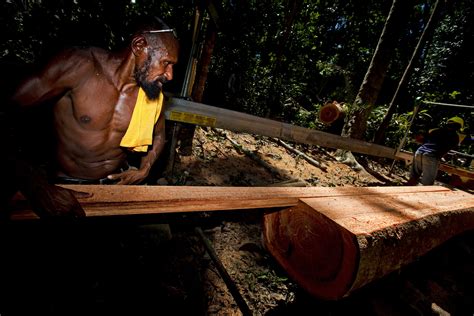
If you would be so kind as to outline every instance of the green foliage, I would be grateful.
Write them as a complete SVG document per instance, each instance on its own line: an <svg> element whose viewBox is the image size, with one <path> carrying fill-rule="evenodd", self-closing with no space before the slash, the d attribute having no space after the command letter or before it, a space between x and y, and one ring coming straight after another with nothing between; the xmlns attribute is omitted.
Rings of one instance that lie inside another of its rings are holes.
<svg viewBox="0 0 474 316"><path fill-rule="evenodd" d="M0 3L0 10L2 10L1 21L6 28L1 37L0 48L1 58L20 60L29 63L45 58L65 47L72 46L97 46L109 49L122 45L129 38L132 26L137 24L146 17L157 16L162 18L171 25L171 21L178 21L179 17L189 21L194 8L185 0L168 2L160 1L145 1L135 4L128 0L99 0L95 1L79 0L45 1L16 1L15 0ZM188 29L188 25L180 26L177 28Z"/></svg>
<svg viewBox="0 0 474 316"><path fill-rule="evenodd" d="M383 27L384 15L380 11L380 3L372 6L355 5L348 1L325 2L303 1L291 25L284 24L291 9L285 1L258 1L255 7L236 4L235 8L226 12L228 26L224 25L214 52L215 56L211 71L213 76L208 85L209 93L219 90L226 106L230 108L243 110L260 116L273 111L272 107L279 106L278 115L286 121L300 120L298 106L294 106L294 101L304 108L309 109L315 104L332 99L343 101L350 100L355 96L354 83L358 84L363 74L354 71L358 69L365 70L376 42L373 36L367 36L367 30L375 30L375 26ZM229 73L238 77L241 84L237 89L229 89L221 84L229 81ZM281 42L287 26L291 30L287 41Z"/></svg>
<svg viewBox="0 0 474 316"><path fill-rule="evenodd" d="M422 130L427 130L429 125L433 118L427 109L419 110L414 119L413 119L414 110L408 112L395 115L392 120L385 134L385 144L392 147L396 148L405 136L406 134L406 144L404 148L414 150L417 146L413 139L414 134L418 133ZM372 111L368 121L367 134L367 139L371 139L379 126L386 112L386 107L382 106L378 106Z"/></svg>
<svg viewBox="0 0 474 316"><path fill-rule="evenodd" d="M467 104L472 104L474 97L474 64L472 51L470 43L474 40L473 30L474 8L472 1L465 0L461 0L447 7L442 18L439 22L434 34L432 43L427 49L423 67L415 79L411 81L410 92L417 95L423 95L425 100L450 103Z"/></svg>
<svg viewBox="0 0 474 316"><path fill-rule="evenodd" d="M370 114L367 123L367 138L369 139L373 137L375 133L375 132L382 121L384 116L385 116L387 109L385 106L378 106L373 109Z"/></svg>
<svg viewBox="0 0 474 316"><path fill-rule="evenodd" d="M317 112L316 107L314 111L309 111L303 108L299 108L299 109L294 116L295 117L293 121L290 123L300 126L308 128L319 129L323 129L324 125L317 120L317 116L318 110Z"/></svg>

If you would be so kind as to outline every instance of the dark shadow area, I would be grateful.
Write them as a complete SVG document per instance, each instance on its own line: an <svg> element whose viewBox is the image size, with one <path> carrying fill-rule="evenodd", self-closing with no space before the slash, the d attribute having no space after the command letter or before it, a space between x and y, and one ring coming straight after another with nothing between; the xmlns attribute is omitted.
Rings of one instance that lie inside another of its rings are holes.
<svg viewBox="0 0 474 316"><path fill-rule="evenodd" d="M202 288L199 260L193 259L203 254L196 237L182 227L174 227L172 240L166 240L154 226L155 222L115 220L95 221L91 220L75 223L26 222L5 224L1 226L1 243L2 259L0 265L3 274L0 286L3 294L0 300L0 314L6 315L204 315L206 308Z"/></svg>

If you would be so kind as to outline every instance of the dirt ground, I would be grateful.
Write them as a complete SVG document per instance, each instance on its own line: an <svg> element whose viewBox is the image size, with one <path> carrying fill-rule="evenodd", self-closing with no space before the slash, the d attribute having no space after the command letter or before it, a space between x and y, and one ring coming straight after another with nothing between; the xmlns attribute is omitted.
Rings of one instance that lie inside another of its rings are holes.
<svg viewBox="0 0 474 316"><path fill-rule="evenodd" d="M0 303L0 315L207 315L211 316L250 315L474 315L474 233L470 232L444 244L412 264L364 287L348 297L338 301L323 301L310 296L289 278L264 248L261 238L263 210L250 211L210 212L205 213L91 221L65 225L31 223L2 226L0 240L4 252L0 268L4 273ZM324 166L319 167L309 164L302 156L290 152L275 141L265 137L197 128L191 156L177 154L172 172L157 182L162 185L253 186L285 185L314 186L369 186L402 185L407 179L407 167L397 163L389 176L391 161L360 160L368 171L356 171L336 160L332 151L314 146L294 146ZM239 305L226 284L219 266L205 246L206 239L244 301ZM164 239L159 223L170 224L172 236L171 240Z"/></svg>

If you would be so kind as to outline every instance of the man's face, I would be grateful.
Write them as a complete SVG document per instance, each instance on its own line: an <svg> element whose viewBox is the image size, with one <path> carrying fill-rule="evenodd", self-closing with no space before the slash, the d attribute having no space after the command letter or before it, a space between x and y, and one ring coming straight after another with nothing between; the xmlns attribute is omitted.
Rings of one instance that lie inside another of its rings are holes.
<svg viewBox="0 0 474 316"><path fill-rule="evenodd" d="M142 67L136 69L135 74L135 78L139 86L142 88L149 99L153 100L158 98L162 89L162 85L167 82L167 80L164 75L160 75L154 79L149 79L151 70L150 70L152 62L152 56L150 53L142 66Z"/></svg>
<svg viewBox="0 0 474 316"><path fill-rule="evenodd" d="M156 49L149 46L147 57L142 66L137 68L134 75L138 85L142 88L149 99L153 100L158 98L162 89L163 84L173 79L173 66L177 61L177 49L168 49L160 48Z"/></svg>

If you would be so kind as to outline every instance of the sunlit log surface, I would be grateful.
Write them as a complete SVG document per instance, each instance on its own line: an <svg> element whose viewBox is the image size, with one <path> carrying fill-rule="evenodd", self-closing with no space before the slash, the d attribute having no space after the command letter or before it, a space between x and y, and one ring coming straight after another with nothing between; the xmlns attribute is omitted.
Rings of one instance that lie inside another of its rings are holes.
<svg viewBox="0 0 474 316"><path fill-rule="evenodd" d="M343 187L332 188L324 187L223 187L201 186L140 186L126 185L122 186L114 185L61 185L63 187L82 192L91 193L90 197L78 199L88 217L109 216L117 216L205 211L246 210L295 206L301 198L351 196L406 193L414 191L412 187L369 187L365 188ZM11 218L16 220L37 218L30 208L27 202L21 196L17 196L12 203L13 212ZM436 186L429 186L425 187L417 187L417 192L450 192L447 188Z"/></svg>

